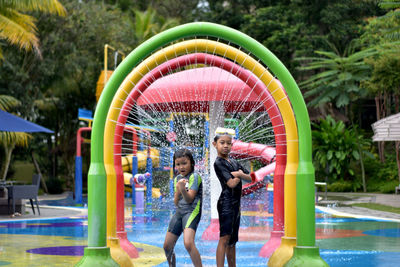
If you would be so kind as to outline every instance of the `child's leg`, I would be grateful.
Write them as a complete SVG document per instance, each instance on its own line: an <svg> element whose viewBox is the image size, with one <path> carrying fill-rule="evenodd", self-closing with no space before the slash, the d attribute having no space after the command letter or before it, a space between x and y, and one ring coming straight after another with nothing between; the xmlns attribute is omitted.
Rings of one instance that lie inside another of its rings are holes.
<svg viewBox="0 0 400 267"><path fill-rule="evenodd" d="M232 226L232 233L226 247L226 255L229 267L236 267L236 242L238 241L238 237L240 224L240 209L239 207L236 209L234 209L233 218L232 216L233 221Z"/></svg>
<svg viewBox="0 0 400 267"><path fill-rule="evenodd" d="M184 237L184 245L186 249L190 255L192 262L195 267L201 267L202 265L200 254L198 250L195 245L195 232L194 230L190 228L186 228L183 233Z"/></svg>
<svg viewBox="0 0 400 267"><path fill-rule="evenodd" d="M179 237L179 236L176 235L170 232L167 232L165 239L164 246L163 246L165 253L169 266L175 267L176 265L176 261L175 256L174 249L176 242Z"/></svg>
<svg viewBox="0 0 400 267"><path fill-rule="evenodd" d="M230 267L236 267L236 247L235 245L231 246L229 244L226 248L226 254L228 265Z"/></svg>
<svg viewBox="0 0 400 267"><path fill-rule="evenodd" d="M228 246L228 243L230 239L230 235L225 235L221 237L220 237L217 248L216 255L217 267L223 267L224 265L226 250Z"/></svg>

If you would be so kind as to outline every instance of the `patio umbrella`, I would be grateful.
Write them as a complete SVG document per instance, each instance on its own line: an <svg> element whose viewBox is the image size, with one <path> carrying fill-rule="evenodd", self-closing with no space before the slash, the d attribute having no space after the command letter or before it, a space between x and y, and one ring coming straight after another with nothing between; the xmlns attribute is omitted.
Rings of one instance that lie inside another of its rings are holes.
<svg viewBox="0 0 400 267"><path fill-rule="evenodd" d="M11 114L7 112L0 109L0 131L17 132L39 132L52 133L54 132L50 130L37 124L30 122L19 117Z"/></svg>

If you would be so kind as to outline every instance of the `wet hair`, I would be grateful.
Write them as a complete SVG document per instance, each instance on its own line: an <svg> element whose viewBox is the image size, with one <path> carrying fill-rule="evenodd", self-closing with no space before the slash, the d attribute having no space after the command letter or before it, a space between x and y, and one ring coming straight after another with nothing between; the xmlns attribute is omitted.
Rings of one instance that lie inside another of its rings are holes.
<svg viewBox="0 0 400 267"><path fill-rule="evenodd" d="M216 134L214 138L214 142L216 142L223 136L227 136L231 137L231 139L233 138L232 135L227 132L223 132L225 133L220 133Z"/></svg>
<svg viewBox="0 0 400 267"><path fill-rule="evenodd" d="M191 151L185 148L184 148L176 151L173 156L173 168L175 171L175 160L179 158L185 157L189 158L191 165L191 172L193 172L195 167L195 162L192 154Z"/></svg>

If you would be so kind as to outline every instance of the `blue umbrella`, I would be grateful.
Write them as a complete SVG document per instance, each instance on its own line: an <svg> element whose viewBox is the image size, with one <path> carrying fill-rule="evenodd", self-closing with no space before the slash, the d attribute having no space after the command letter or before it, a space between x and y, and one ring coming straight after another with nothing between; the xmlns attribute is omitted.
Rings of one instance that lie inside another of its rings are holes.
<svg viewBox="0 0 400 267"><path fill-rule="evenodd" d="M38 132L53 133L53 131L41 126L23 119L19 117L6 112L0 109L0 131L17 132Z"/></svg>

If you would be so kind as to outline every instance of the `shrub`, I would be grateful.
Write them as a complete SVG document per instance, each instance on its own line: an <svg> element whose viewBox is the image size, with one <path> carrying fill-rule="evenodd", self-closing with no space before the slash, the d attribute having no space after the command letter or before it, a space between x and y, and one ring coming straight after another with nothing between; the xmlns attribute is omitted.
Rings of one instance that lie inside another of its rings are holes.
<svg viewBox="0 0 400 267"><path fill-rule="evenodd" d="M341 121L335 121L331 116L327 116L326 119L322 119L319 124L313 124L314 129L312 132L314 161L317 175L322 177L328 174L334 181L343 179L348 180L354 179L355 174L358 168L357 166L361 158L360 155L360 151L363 155L372 156L369 152L370 144L370 140L364 138L362 134L359 134L360 130L355 128L346 128L346 125Z"/></svg>
<svg viewBox="0 0 400 267"><path fill-rule="evenodd" d="M395 181L386 182L382 183L380 187L379 186L379 191L382 193L394 193L395 191L395 187L399 185L399 181L397 180L393 180Z"/></svg>
<svg viewBox="0 0 400 267"><path fill-rule="evenodd" d="M328 187L328 191L333 192L349 192L354 191L353 184L354 183L350 181L346 181L342 180L341 181L337 181L330 184L328 184L327 189Z"/></svg>

